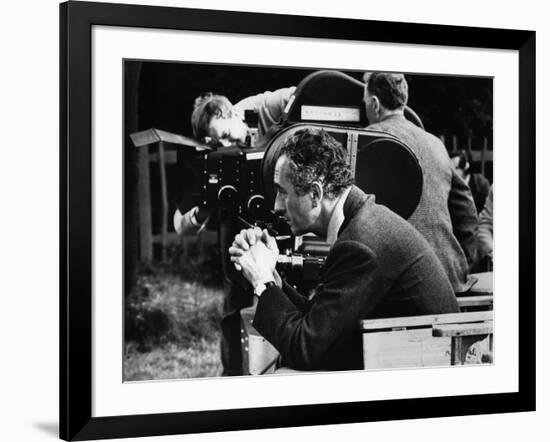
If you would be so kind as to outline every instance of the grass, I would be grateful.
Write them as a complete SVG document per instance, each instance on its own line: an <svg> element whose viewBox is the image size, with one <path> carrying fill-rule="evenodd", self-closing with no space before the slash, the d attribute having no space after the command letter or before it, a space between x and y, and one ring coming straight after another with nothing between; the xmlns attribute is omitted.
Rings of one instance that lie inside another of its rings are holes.
<svg viewBox="0 0 550 442"><path fill-rule="evenodd" d="M130 381L208 377L221 376L221 370L219 344L219 334L215 333L214 339L197 341L185 346L174 344L166 344L144 353L139 351L131 344L127 344L124 364L124 375L126 381Z"/></svg>
<svg viewBox="0 0 550 442"><path fill-rule="evenodd" d="M220 333L219 328L222 312L223 293L221 287L205 285L201 282L186 280L179 274L161 269L139 277L136 291L126 299L125 314L125 334L124 381L205 377L219 376L221 372L220 351Z"/></svg>

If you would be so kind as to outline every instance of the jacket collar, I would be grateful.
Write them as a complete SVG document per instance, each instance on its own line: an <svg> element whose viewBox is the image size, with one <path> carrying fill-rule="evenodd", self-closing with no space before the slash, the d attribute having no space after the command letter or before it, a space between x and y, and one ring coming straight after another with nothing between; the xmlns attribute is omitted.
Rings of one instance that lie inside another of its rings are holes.
<svg viewBox="0 0 550 442"><path fill-rule="evenodd" d="M327 236L326 240L328 244L332 246L336 240L338 235L340 231L340 228L345 219L343 208L344 204L347 199L348 195L351 190L351 187L345 189L343 193L339 196L329 221Z"/></svg>
<svg viewBox="0 0 550 442"><path fill-rule="evenodd" d="M339 229L338 234L339 236L349 223L349 222L359 211L365 203L374 204L375 202L375 196L370 194L366 194L360 189L357 186L353 185L344 203L343 211L344 213L344 220Z"/></svg>

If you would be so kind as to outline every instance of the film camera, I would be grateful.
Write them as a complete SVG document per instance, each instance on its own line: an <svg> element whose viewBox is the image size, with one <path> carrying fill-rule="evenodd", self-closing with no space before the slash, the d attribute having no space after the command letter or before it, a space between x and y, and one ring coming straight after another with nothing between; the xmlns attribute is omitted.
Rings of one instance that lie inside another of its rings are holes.
<svg viewBox="0 0 550 442"><path fill-rule="evenodd" d="M284 141L295 132L307 128L322 128L343 145L348 153L348 161L354 173L356 185L367 193L375 194L378 203L385 205L405 219L410 216L418 204L422 190L422 173L416 157L408 147L395 137L387 133L363 129L368 125L362 101L364 84L343 73L334 71L318 71L302 80L288 104L279 130L268 141L258 142L255 116L249 112L245 117L250 130L246 145L236 145L222 148L203 154L195 166L201 177L198 181L201 204L211 207L217 205L232 211L245 227L253 225L268 228L276 237L281 253L278 266L286 274L292 274L297 280L318 281L320 270L328 253L328 246L321 238L306 236L296 238L291 235L289 229L273 211L275 192L272 182L275 165ZM406 108L406 117L421 126L421 121L411 109Z"/></svg>

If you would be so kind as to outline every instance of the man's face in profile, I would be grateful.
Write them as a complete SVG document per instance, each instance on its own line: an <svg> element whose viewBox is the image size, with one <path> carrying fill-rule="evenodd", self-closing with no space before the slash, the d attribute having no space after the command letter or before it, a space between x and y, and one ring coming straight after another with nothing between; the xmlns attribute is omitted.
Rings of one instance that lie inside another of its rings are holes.
<svg viewBox="0 0 550 442"><path fill-rule="evenodd" d="M283 155L278 160L275 167L274 178L274 185L277 192L276 197L274 210L282 215L287 221L294 235L300 235L311 232L311 227L317 216L317 212L313 206L311 194L298 195L293 184L290 179L295 173L287 156Z"/></svg>

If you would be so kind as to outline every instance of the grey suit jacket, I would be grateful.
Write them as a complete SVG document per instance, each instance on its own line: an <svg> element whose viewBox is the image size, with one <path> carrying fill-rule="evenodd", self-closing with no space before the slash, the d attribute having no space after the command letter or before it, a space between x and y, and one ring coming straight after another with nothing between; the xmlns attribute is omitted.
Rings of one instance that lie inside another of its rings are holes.
<svg viewBox="0 0 550 442"><path fill-rule="evenodd" d="M271 287L264 291L259 300L253 325L282 355L284 365L299 370L336 370L361 369L363 365L360 323L361 319L458 312L458 307L454 293L441 264L425 239L407 222L384 206L375 204L374 196L364 194L358 187L353 187L344 204L345 220L327 258L315 295L309 301L289 286Z"/></svg>
<svg viewBox="0 0 550 442"><path fill-rule="evenodd" d="M415 211L408 220L430 243L443 266L455 292L460 293L468 291L473 282L468 279L469 268L474 263L476 256L476 236L478 221L476 208L469 187L456 172L443 143L439 139L400 116L392 116L367 128L385 131L401 139L417 155L423 174L423 188L421 198Z"/></svg>

